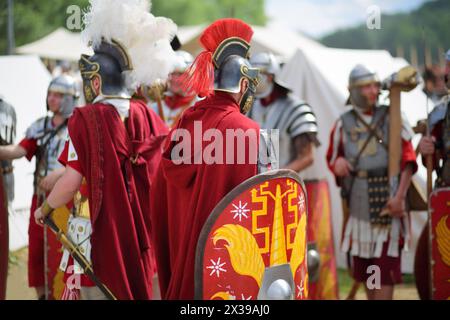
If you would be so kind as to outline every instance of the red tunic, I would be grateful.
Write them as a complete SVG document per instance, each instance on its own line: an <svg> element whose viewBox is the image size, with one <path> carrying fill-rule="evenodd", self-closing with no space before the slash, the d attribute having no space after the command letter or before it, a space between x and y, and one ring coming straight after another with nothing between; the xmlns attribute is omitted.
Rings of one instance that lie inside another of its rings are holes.
<svg viewBox="0 0 450 320"><path fill-rule="evenodd" d="M37 208L38 204L38 198L35 192L32 197L28 232L29 237L28 264L28 283L29 287L44 287L45 283L44 260L44 232L42 227L36 224L34 217L34 212ZM48 248L47 255L47 264L48 270L47 274L50 292L49 299L59 299L55 292L53 292L57 284L54 278L58 271L58 267L62 255L61 250L61 245L52 232L48 229L47 236L47 244ZM20 141L19 145L26 150L26 159L31 161L37 152L38 146L37 140L32 138L25 138Z"/></svg>
<svg viewBox="0 0 450 320"><path fill-rule="evenodd" d="M155 249L162 299L194 299L194 268L197 242L202 228L209 215L219 201L236 186L257 173L257 165L249 162L251 155L247 153L245 164L212 164L207 165L203 160L201 164L175 164L171 159L171 152L177 142L172 142L167 139L162 161L152 191L152 198L159 200L152 202L152 233ZM225 137L227 129L241 129L245 131L249 129L255 133L257 138L254 142L258 145L259 131L259 126L253 121L240 113L239 107L231 96L217 91L215 95L199 102L191 108L187 109L175 127L171 132L170 137L179 129L184 129L191 134L191 141L192 145L199 142L201 138L194 135L194 121L202 121L202 133L211 128L217 129ZM223 154L231 151L227 147L224 137ZM245 150L249 150L249 140L246 140ZM237 153L235 148L233 163L236 163ZM202 140L203 148L210 143Z"/></svg>
<svg viewBox="0 0 450 320"><path fill-rule="evenodd" d="M118 299L152 299L153 262L149 235L150 180L155 172L161 156L161 142L167 133L164 123L140 101L131 100L126 129L115 107L99 103L76 109L69 121L69 133L89 188L89 204L92 227L91 243L92 247L91 256L94 270L99 279L109 288Z"/></svg>

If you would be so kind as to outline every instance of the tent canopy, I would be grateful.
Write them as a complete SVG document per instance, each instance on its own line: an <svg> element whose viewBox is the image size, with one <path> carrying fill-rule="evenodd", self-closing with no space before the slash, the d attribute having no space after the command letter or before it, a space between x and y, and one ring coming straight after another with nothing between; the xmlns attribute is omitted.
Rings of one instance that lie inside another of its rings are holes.
<svg viewBox="0 0 450 320"><path fill-rule="evenodd" d="M63 28L58 28L58 29L44 37L36 41L17 48L17 53L24 54L37 55L42 58L71 61L78 61L81 54L91 54L92 50L85 46L81 40L80 33L71 32Z"/></svg>
<svg viewBox="0 0 450 320"><path fill-rule="evenodd" d="M42 58L72 61L77 61L81 54L92 54L92 50L85 45L82 40L79 32L71 32L63 28L58 29L38 40L17 48L17 53L22 54L26 54L37 55ZM296 48L303 47L322 47L321 44L300 34L275 25L265 27L253 26L254 34L252 42L252 52L270 51L280 57L285 61L295 53ZM182 49L187 51L195 55L203 50L199 42L199 38L206 25L199 25L197 26L187 26L178 28L177 36L182 44Z"/></svg>
<svg viewBox="0 0 450 320"><path fill-rule="evenodd" d="M296 32L274 25L264 26L266 27L257 26L253 26L254 34L251 43L251 51L252 53L269 51L273 53L283 61L287 61L295 52L297 48L320 48L324 46L321 44ZM200 36L205 26L197 26L195 27L180 27L178 30L178 34L182 45L182 49L187 51L194 55L200 53L203 49L199 41Z"/></svg>

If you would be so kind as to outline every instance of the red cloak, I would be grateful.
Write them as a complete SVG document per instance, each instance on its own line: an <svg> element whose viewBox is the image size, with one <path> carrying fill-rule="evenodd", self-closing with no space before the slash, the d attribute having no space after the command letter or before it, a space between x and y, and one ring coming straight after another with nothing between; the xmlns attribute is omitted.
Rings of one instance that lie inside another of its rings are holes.
<svg viewBox="0 0 450 320"><path fill-rule="evenodd" d="M125 126L115 108L109 105L99 103L76 109L69 121L69 133L89 188L89 203L92 226L91 242L92 246L91 257L95 274L113 293L119 299L152 299L152 281L154 265L149 231L150 179L154 175L161 157L161 141L167 133L166 125L155 114L140 101L131 100L128 120Z"/></svg>
<svg viewBox="0 0 450 320"><path fill-rule="evenodd" d="M247 153L245 164L236 164L237 157L236 146L234 152L234 164L201 164L175 164L171 159L171 151L178 142L172 142L167 138L163 157L152 190L152 198L159 200L152 202L151 218L153 243L155 250L162 299L194 299L194 272L195 256L198 238L205 221L218 202L232 189L257 173L257 164L249 164L250 157ZM259 125L239 112L239 107L231 96L224 93L217 92L212 96L199 102L194 106L186 110L179 121L168 136L172 136L176 129L186 129L191 135L191 144L198 143L201 137L194 137L194 121L202 121L202 133L211 128L215 128L220 131L224 137L223 152L228 152L225 140L226 129L234 129L253 130L256 134L256 142L259 143ZM249 140L246 140L245 150L249 151ZM202 142L203 148L211 142Z"/></svg>

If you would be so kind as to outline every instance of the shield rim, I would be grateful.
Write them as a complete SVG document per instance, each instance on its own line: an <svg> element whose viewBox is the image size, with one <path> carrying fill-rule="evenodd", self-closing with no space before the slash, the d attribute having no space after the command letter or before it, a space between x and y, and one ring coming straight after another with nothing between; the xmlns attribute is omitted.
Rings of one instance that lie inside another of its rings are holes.
<svg viewBox="0 0 450 320"><path fill-rule="evenodd" d="M433 247L433 238L435 237L435 233L433 233L432 222L432 216L435 210L429 204L429 210L428 229L429 233L428 240L428 248L429 252L428 256L429 266L429 282L430 280L429 289L430 299L434 301L434 296L436 289L434 283L434 270L433 266L434 264L434 260L432 251ZM439 192L443 191L450 192L450 187L441 187L443 188L438 188L432 191L429 198L430 203L433 196L436 196Z"/></svg>
<svg viewBox="0 0 450 320"><path fill-rule="evenodd" d="M270 171L256 175L246 180L231 190L214 208L211 212L202 228L197 242L195 263L194 272L194 278L195 300L203 300L203 264L205 248L209 233L220 215L231 202L238 196L253 186L258 185L266 181L282 178L290 178L296 181L301 187L306 197L307 195L305 185L303 181L295 171L288 169L279 169ZM308 204L306 200L306 212L308 217Z"/></svg>

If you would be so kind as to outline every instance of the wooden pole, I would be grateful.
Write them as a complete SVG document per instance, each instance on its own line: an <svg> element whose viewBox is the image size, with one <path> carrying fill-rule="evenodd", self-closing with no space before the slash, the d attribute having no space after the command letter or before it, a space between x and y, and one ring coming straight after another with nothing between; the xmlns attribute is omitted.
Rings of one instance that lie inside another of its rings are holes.
<svg viewBox="0 0 450 320"><path fill-rule="evenodd" d="M399 86L393 85L390 91L390 98L389 121L390 124L389 129L389 153L388 172L390 184L390 196L393 197L397 190L398 186L398 182L400 171L401 149L401 132L402 128L401 111L400 105L401 89Z"/></svg>

